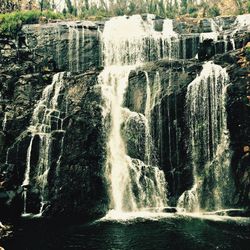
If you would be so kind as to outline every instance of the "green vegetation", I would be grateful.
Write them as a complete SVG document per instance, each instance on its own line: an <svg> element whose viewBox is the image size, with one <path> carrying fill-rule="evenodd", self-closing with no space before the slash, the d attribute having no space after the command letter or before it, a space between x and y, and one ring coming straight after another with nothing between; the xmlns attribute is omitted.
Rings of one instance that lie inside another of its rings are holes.
<svg viewBox="0 0 250 250"><path fill-rule="evenodd" d="M152 0L147 2L139 0L135 1L129 1L128 3L125 1L120 1L111 5L109 9L106 8L105 5L99 7L95 6L84 5L81 10L78 11L81 18L92 18L96 17L96 19L100 19L113 16L140 14L148 13L163 17L173 18L178 15L179 11L177 1L172 5L166 5L163 0ZM72 6L71 0L67 0L67 5L68 11L64 10L64 13L69 13L74 14L72 13L73 9L69 6Z"/></svg>
<svg viewBox="0 0 250 250"><path fill-rule="evenodd" d="M197 6L192 5L188 7L188 13L191 17L196 18L198 16L198 12L199 10Z"/></svg>
<svg viewBox="0 0 250 250"><path fill-rule="evenodd" d="M40 20L61 19L65 17L62 14L53 12L53 11L48 10L41 12L37 10L33 10L29 11L17 11L9 13L1 14L0 15L0 33L1 35L5 35L13 37L17 36L16 35L20 30L23 24L32 24L39 23Z"/></svg>
<svg viewBox="0 0 250 250"><path fill-rule="evenodd" d="M212 7L208 9L208 16L211 17L215 17L220 15L220 11L218 7L216 6L212 6Z"/></svg>
<svg viewBox="0 0 250 250"><path fill-rule="evenodd" d="M72 15L79 16L82 18L87 18L94 19L95 16L97 20L100 19L111 16L124 15L131 15L136 14L149 13L154 14L158 16L170 18L175 18L181 16L194 17L192 18L201 17L215 17L223 14L225 10L220 10L218 4L221 0L202 1L197 5L195 1L183 0L178 4L178 0L169 2L162 0L139 0L129 1L121 0L110 4L109 9L103 2L103 5L99 7L95 6L89 4L88 0L85 0L80 9L76 10L72 4L74 0L66 0L67 6L67 10L64 10L64 14L68 13ZM241 0L239 0L238 8L242 7ZM244 9L240 12L247 12L246 7L246 3Z"/></svg>
<svg viewBox="0 0 250 250"><path fill-rule="evenodd" d="M247 61L249 61L250 63L250 47L248 46L249 47L245 47L245 53Z"/></svg>
<svg viewBox="0 0 250 250"><path fill-rule="evenodd" d="M65 0L67 8L63 10L63 14L52 12L55 7L50 0L38 0L40 10L18 11L2 14L0 14L0 35L2 34L14 37L20 30L23 24L31 24L38 23L41 21L46 22L46 20L55 19L75 19L76 17L80 19L101 20L112 16L140 14L145 13L150 13L158 16L170 18L175 18L183 15L189 17L214 17L220 15L220 10L216 4L204 2L198 5L191 1L187 0L182 0L180 6L177 3L177 1L172 1L172 4L168 4L163 0L150 0L146 1L142 0L126 1L121 0L111 4L108 10L104 3L101 7L94 6L90 6L88 0L82 1L82 7L78 10L74 5L74 0ZM241 12L250 12L250 2L244 4L244 9L241 1L237 1L239 10ZM21 8L17 6L19 10ZM8 2L9 0L4 0Z"/></svg>
<svg viewBox="0 0 250 250"><path fill-rule="evenodd" d="M85 19L89 19L94 18L96 20L101 20L107 17L113 16L112 15L112 14L108 12L104 9L103 8L91 7L93 8L85 9L87 8L83 9L82 10L82 11L80 15L80 18ZM117 15L119 15L119 13L114 14ZM122 13L121 15L123 15Z"/></svg>

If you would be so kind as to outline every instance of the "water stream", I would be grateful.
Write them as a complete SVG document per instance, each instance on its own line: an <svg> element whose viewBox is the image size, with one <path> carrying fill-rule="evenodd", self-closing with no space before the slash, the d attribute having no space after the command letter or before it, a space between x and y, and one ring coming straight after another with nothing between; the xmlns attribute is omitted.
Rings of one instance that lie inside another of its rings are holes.
<svg viewBox="0 0 250 250"><path fill-rule="evenodd" d="M63 118L60 111L59 104L59 100L60 92L63 87L63 81L64 73L59 73L54 75L52 83L45 88L42 94L42 97L37 104L34 110L30 127L29 125L28 130L31 134L31 139L27 150L26 163L26 167L24 179L22 185L24 188L24 214L28 213L27 212L27 206L26 202L28 189L31 184L36 185L39 189L41 201L40 210L40 214L42 214L42 210L46 202L47 192L47 180L51 162L51 153L52 133L58 132L59 133L64 133L63 126ZM32 151L34 143L34 138L38 138L39 142L39 146L38 159L36 165L32 165ZM32 171L32 177L31 174L31 169Z"/></svg>
<svg viewBox="0 0 250 250"><path fill-rule="evenodd" d="M227 127L226 104L226 87L229 83L229 79L226 70L210 61L205 63L201 72L194 81L189 84L186 97L187 112L187 121L189 132L189 152L191 159L191 163L193 170L193 188L184 192L179 199L178 206L184 208L190 212L197 212L201 208L207 210L214 210L223 208L230 204L231 196L234 192L233 178L231 178L230 165L231 156L229 146L230 142ZM212 181L213 185L206 184ZM228 204L224 203L226 199ZM206 195L202 194L206 191Z"/></svg>
<svg viewBox="0 0 250 250"><path fill-rule="evenodd" d="M148 15L145 21L139 14L131 17L115 17L106 22L102 36L103 44L104 62L105 68L98 78L103 88L103 96L106 101L106 106L104 112L105 116L110 113L111 119L111 130L109 140L107 145L108 151L107 169L106 173L108 182L110 186L111 202L110 208L117 212L134 211L151 208L163 208L166 204L166 184L164 174L157 166L152 166L151 163L150 143L151 139L150 130L150 115L151 95L148 79L147 82L147 95L145 111L146 130L145 157L145 163L137 159L133 159L128 156L126 152L126 146L121 135L121 126L123 122L123 108L124 96L128 83L129 74L144 62L161 58L166 56L173 57L172 40L176 38L171 20L165 20L163 27L163 32L158 32L154 30L153 15ZM151 49L148 49L149 44Z"/></svg>

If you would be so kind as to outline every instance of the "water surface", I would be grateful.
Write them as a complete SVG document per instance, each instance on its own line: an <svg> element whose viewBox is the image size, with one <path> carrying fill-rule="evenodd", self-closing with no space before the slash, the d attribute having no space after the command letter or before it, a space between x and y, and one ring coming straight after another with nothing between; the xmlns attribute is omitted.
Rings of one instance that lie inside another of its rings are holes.
<svg viewBox="0 0 250 250"><path fill-rule="evenodd" d="M250 226L249 219L220 217L208 217L173 215L169 214L153 216L143 214L135 216L117 217L115 221L108 216L105 218L95 222L83 224L71 224L60 221L54 222L41 219L31 220L23 219L16 223L13 228L13 233L11 237L2 240L1 245L7 250L41 250L74 249L119 250L141 250L164 249L176 250L183 249L195 249L199 250L204 249L227 249L240 250L249 249L250 243Z"/></svg>

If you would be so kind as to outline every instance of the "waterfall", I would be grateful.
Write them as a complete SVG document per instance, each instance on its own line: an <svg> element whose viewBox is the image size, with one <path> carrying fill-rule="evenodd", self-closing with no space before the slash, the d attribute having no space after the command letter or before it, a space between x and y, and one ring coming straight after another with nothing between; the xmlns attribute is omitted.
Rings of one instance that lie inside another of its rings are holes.
<svg viewBox="0 0 250 250"><path fill-rule="evenodd" d="M72 23L68 25L69 32L68 39L68 59L69 71L72 72L78 72L82 70L83 68L83 61L84 55L81 55L80 52L81 52L83 47L84 47L84 40L85 42L84 35L84 27L79 26L78 28L77 24ZM81 28L81 33L80 31Z"/></svg>
<svg viewBox="0 0 250 250"><path fill-rule="evenodd" d="M117 212L134 211L142 210L150 208L157 208L166 206L166 183L163 171L156 166L152 166L150 160L150 115L151 95L148 79L146 83L147 85L147 97L145 111L146 144L145 147L146 163L139 160L131 158L127 153L126 144L121 134L121 127L125 120L124 112L130 118L137 114L123 107L124 97L128 84L129 74L144 62L150 61L162 58L166 53L172 57L171 49L172 37L176 38L174 32L167 36L166 32L158 32L154 30L154 15L148 15L147 20L143 20L140 15L136 15L129 17L115 17L106 22L104 28L102 36L104 60L104 69L99 76L99 80L105 102L103 111L104 121L110 116L111 122L111 129L107 145L108 152L106 172L107 181L110 188L110 208ZM165 30L172 30L172 22L168 21L169 26L165 24Z"/></svg>
<svg viewBox="0 0 250 250"><path fill-rule="evenodd" d="M148 74L145 70L146 82L146 95L145 114L145 136L145 161L149 166L152 162L152 148L151 126L151 102L152 104L150 84Z"/></svg>
<svg viewBox="0 0 250 250"><path fill-rule="evenodd" d="M222 208L226 205L224 200L230 200L228 196L233 193L233 186L231 178L230 165L229 133L227 129L227 121L225 105L226 89L229 79L225 69L211 62L207 62L203 65L203 69L200 74L194 81L189 84L186 97L187 115L187 125L189 130L188 151L191 158L191 163L193 171L193 185L192 189L184 192L178 200L178 207L184 208L188 211L199 211L200 208L209 210Z"/></svg>
<svg viewBox="0 0 250 250"><path fill-rule="evenodd" d="M23 211L24 216L27 212L27 187L29 186L30 182L30 165L31 157L31 153L34 137L34 135L32 135L29 146L27 152L26 163L26 167L24 180L22 184L23 188L24 188L23 195L24 204Z"/></svg>
<svg viewBox="0 0 250 250"><path fill-rule="evenodd" d="M177 35L173 30L172 20L168 19L164 20L162 32L155 31L154 27L155 15L147 15L147 20L143 20L140 15L134 15L129 17L125 16L121 16L112 18L108 21L105 24L103 35L104 43L104 66L113 65L136 65L150 61L156 60L165 57L177 57L178 49L173 49L178 42Z"/></svg>
<svg viewBox="0 0 250 250"><path fill-rule="evenodd" d="M22 186L28 186L30 183L30 165L31 157L31 153L34 137L34 135L32 135L29 146L27 151L26 164L26 168L24 182L23 180Z"/></svg>
<svg viewBox="0 0 250 250"><path fill-rule="evenodd" d="M123 97L128 81L128 76L130 67L124 67L114 66L112 67L105 68L99 77L99 80L102 84L103 94L106 100L108 100L111 114L111 128L110 137L108 143L108 156L107 167L110 168L108 172L110 172L108 178L110 178L111 184L111 193L113 206L114 210L120 211L127 210L132 211L137 209L133 194L132 193L132 186L130 180L129 173L129 169L128 158L126 154L126 149L122 138L120 129L122 121L122 111Z"/></svg>
<svg viewBox="0 0 250 250"><path fill-rule="evenodd" d="M64 86L63 81L64 73L58 73L53 76L52 84L48 85L44 90L41 98L37 104L34 110L30 127L29 125L28 130L31 134L31 137L29 146L27 150L26 165L26 169L24 179L22 186L24 187L24 213L28 212L27 211L26 199L27 199L28 186L32 186L34 184L39 190L41 201L40 214L42 214L42 210L46 202L47 194L47 189L48 175L50 167L51 161L51 151L53 135L55 134L55 132L64 134L63 125L63 114L60 110L60 92ZM36 168L32 169L32 155L33 151L32 151L35 139L39 141L39 146L38 159L36 164ZM31 177L31 171L32 170L32 180ZM62 144L62 140L60 143Z"/></svg>
<svg viewBox="0 0 250 250"><path fill-rule="evenodd" d="M9 113L5 112L4 117L2 124L2 131L6 131L6 126L8 119L8 114Z"/></svg>

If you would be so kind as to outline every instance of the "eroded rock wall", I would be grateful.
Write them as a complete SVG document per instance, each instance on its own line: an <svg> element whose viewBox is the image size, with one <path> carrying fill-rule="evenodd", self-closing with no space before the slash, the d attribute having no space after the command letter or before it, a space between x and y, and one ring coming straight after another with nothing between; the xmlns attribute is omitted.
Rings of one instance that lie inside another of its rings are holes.
<svg viewBox="0 0 250 250"><path fill-rule="evenodd" d="M41 98L44 88L50 84L55 73L62 71L74 72L64 79L66 86L61 93L67 106L67 114L64 124L65 135L54 133L51 154L52 162L48 177L48 189L46 194L49 202L45 211L46 215L79 215L94 216L103 214L107 211L109 203L104 175L106 155L106 145L109 123L104 124L102 114L102 98L98 78L102 63L100 35L103 24L84 22L63 22L44 25L26 25L16 41L1 37L0 74L0 151L2 203L6 213L16 214L23 212L23 183L27 161L27 152L32 135L28 130L34 109ZM174 30L179 33L179 45L174 48L178 50L179 60L162 60L147 64L130 73L128 88L126 92L124 107L142 115L129 119L123 126L123 137L127 145L128 156L141 160L145 160L145 123L147 80L150 86L152 103L150 124L153 141L152 150L152 164L158 165L164 170L168 185L169 205L176 205L176 201L183 191L190 189L193 184L192 169L188 163L187 144L187 126L185 120L185 98L188 84L193 81L202 69L203 60L214 59L216 64L226 67L231 82L228 88L227 115L233 153L232 168L237 189L235 196L235 206L249 206L250 201L249 192L250 185L249 172L249 65L244 47L249 40L249 32L243 29L234 33L232 41L225 35L215 39L200 41L201 33L212 32L210 19L197 23L185 20L174 21ZM38 189L31 187L27 195L27 206L31 212L38 213L41 199ZM229 34L236 18L215 19L216 24ZM36 167L39 150L39 138L34 138L31 176ZM162 22L160 18L156 23L156 29L161 30ZM199 60L193 59L198 54Z"/></svg>

